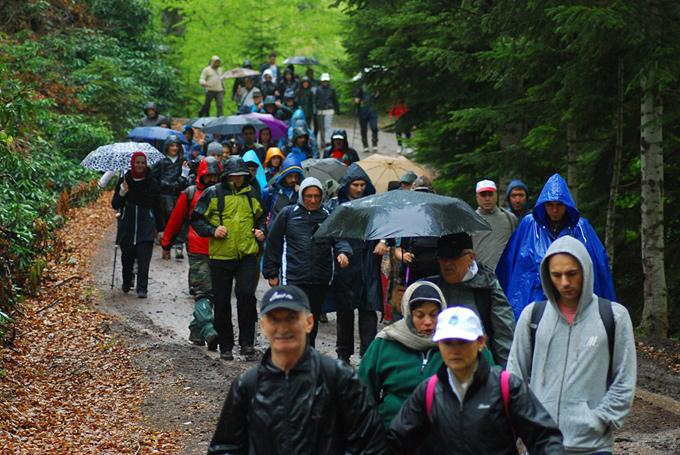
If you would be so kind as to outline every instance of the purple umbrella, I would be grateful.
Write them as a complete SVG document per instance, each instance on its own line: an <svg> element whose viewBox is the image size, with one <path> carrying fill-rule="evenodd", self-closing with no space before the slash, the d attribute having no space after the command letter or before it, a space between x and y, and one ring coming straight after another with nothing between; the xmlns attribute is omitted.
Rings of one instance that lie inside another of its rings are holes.
<svg viewBox="0 0 680 455"><path fill-rule="evenodd" d="M256 119L264 123L271 131L272 135L272 139L276 140L287 137L288 125L284 122L274 117L270 114L250 113L245 115L245 117Z"/></svg>

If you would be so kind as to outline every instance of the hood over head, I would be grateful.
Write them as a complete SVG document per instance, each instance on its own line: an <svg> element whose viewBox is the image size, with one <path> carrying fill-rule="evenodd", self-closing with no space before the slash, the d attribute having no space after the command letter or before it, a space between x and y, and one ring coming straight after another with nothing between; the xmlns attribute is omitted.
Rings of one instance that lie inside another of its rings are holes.
<svg viewBox="0 0 680 455"><path fill-rule="evenodd" d="M581 293L577 312L582 311L582 308L591 302L594 288L594 280L592 260L585 246L579 240L567 235L559 238L552 243L546 252L540 266L540 275L542 287L545 294L549 301L553 304L557 301L558 295L557 291L552 283L549 272L549 263L550 257L556 254L565 253L570 255L576 259L580 264L583 277Z"/></svg>
<svg viewBox="0 0 680 455"><path fill-rule="evenodd" d="M194 131L191 125L187 124L183 125L181 132L183 133L183 134L189 131L190 132L193 134L194 134Z"/></svg>
<svg viewBox="0 0 680 455"><path fill-rule="evenodd" d="M213 55L211 58L210 64L212 65L213 64L217 61L220 61L221 63L221 59L217 55Z"/></svg>
<svg viewBox="0 0 680 455"><path fill-rule="evenodd" d="M213 141L208 144L207 150L207 154L210 156L216 156L214 155L221 156L223 153L223 148L221 143L216 141Z"/></svg>
<svg viewBox="0 0 680 455"><path fill-rule="evenodd" d="M148 111L152 109L156 112L156 116L160 116L160 112L155 102L148 102L144 107L144 112L148 117Z"/></svg>
<svg viewBox="0 0 680 455"><path fill-rule="evenodd" d="M206 175L217 175L219 176L222 172L222 168L221 161L212 156L210 156L199 161L196 178L196 187L202 190L206 188L206 184L202 181L202 177Z"/></svg>
<svg viewBox="0 0 680 455"><path fill-rule="evenodd" d="M291 173L298 173L301 181L305 178L304 171L301 166L301 162L294 154L290 154L290 155L286 157L281 166L281 170L278 176L275 181L276 184L280 184L283 180L285 176Z"/></svg>
<svg viewBox="0 0 680 455"><path fill-rule="evenodd" d="M321 192L322 200L324 195L324 189L320 181L313 177L308 177L301 181L298 197L298 201L302 204L303 198L303 191L310 187L315 187L319 188Z"/></svg>
<svg viewBox="0 0 680 455"><path fill-rule="evenodd" d="M580 217L579 212L569 190L567 183L560 175L556 173L551 176L546 182L539 196L533 209L533 215L535 220L540 224L544 226L549 226L549 219L545 210L544 204L547 202L553 202L555 201L563 203L566 207L566 216L568 220L567 225L571 227L576 226Z"/></svg>
<svg viewBox="0 0 680 455"><path fill-rule="evenodd" d="M529 194L528 187L522 180L516 179L509 182L506 191L506 202L508 207L511 207L510 202L510 195L513 189L522 189L526 192L527 198L525 204L524 209L527 209L529 205Z"/></svg>
<svg viewBox="0 0 680 455"><path fill-rule="evenodd" d="M340 139L344 140L343 141L343 146L344 150L345 150L349 149L349 145L347 137L347 133L345 129L337 129L335 130L334 130L331 136L331 140Z"/></svg>
<svg viewBox="0 0 680 455"><path fill-rule="evenodd" d="M248 163L253 163L257 165L257 170L255 178L258 182L261 188L265 187L267 183L265 174L264 169L261 163L257 154L254 150L248 150L243 156L243 160L248 166Z"/></svg>
<svg viewBox="0 0 680 455"><path fill-rule="evenodd" d="M273 74L271 69L267 68L267 69L263 71L262 75L262 79L263 83L265 80L265 76L268 74L273 81Z"/></svg>
<svg viewBox="0 0 680 455"><path fill-rule="evenodd" d="M294 129L293 134L293 140L295 141L298 137L302 136L306 136L309 137L309 134L306 128L296 126Z"/></svg>
<svg viewBox="0 0 680 455"><path fill-rule="evenodd" d="M273 157L277 156L281 158L281 163L284 163L283 162L286 158L285 154L277 147L271 147L267 150L265 158L264 167L265 167L269 166L270 162Z"/></svg>
<svg viewBox="0 0 680 455"><path fill-rule="evenodd" d="M170 134L165 140L163 146L163 154L166 155L169 147L173 143L178 145L179 149L178 150L178 156L180 156L182 151L182 143L181 139L177 136L173 134Z"/></svg>
<svg viewBox="0 0 680 455"><path fill-rule="evenodd" d="M352 182L358 180L364 180L366 183L366 187L363 196L367 196L375 194L376 190L370 178L363 168L356 163L352 163L348 167L343 177L339 182L340 187L338 190L338 199L343 202L348 200L347 191L348 185Z"/></svg>

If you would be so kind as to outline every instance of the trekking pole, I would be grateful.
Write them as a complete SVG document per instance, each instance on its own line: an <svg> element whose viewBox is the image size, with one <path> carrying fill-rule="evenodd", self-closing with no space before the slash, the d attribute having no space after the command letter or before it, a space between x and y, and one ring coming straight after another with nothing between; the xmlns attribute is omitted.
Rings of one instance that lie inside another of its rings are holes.
<svg viewBox="0 0 680 455"><path fill-rule="evenodd" d="M114 258L112 274L111 281L111 289L115 288L114 287L115 279L115 274L117 258L117 252L118 246L116 243L114 246Z"/></svg>

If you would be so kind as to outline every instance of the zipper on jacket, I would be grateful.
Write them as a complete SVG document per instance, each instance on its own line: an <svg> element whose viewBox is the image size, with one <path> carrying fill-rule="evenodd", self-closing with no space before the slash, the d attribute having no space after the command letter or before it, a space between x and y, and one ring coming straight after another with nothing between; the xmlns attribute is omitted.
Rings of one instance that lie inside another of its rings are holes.
<svg viewBox="0 0 680 455"><path fill-rule="evenodd" d="M424 371L429 361L431 351L429 348L425 353L421 352L421 358L422 356L420 373L422 374Z"/></svg>
<svg viewBox="0 0 680 455"><path fill-rule="evenodd" d="M569 326L565 357L560 388L558 396L557 411L557 415L556 422L559 427L560 420L561 408L561 404L564 384L567 367L567 363L569 354L570 343L572 328L572 323Z"/></svg>

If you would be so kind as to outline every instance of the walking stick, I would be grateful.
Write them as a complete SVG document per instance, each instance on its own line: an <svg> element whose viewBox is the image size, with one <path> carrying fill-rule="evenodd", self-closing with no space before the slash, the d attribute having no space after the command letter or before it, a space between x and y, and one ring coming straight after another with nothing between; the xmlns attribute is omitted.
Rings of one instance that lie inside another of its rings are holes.
<svg viewBox="0 0 680 455"><path fill-rule="evenodd" d="M111 281L111 289L113 289L114 288L115 278L116 265L117 259L117 254L118 246L119 245L115 244L114 249L114 257L112 274Z"/></svg>

